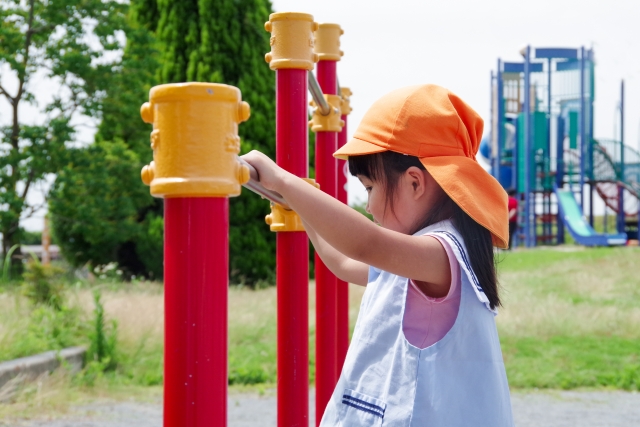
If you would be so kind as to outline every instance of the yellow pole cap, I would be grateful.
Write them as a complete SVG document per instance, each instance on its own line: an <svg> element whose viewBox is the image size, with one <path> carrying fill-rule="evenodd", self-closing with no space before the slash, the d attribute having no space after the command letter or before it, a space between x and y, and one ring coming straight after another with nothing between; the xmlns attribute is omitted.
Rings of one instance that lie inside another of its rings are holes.
<svg viewBox="0 0 640 427"><path fill-rule="evenodd" d="M338 24L326 23L321 23L318 27L314 34L315 45L314 50L318 54L319 60L328 60L339 61L344 54L340 49L340 37L344 32Z"/></svg>
<svg viewBox="0 0 640 427"><path fill-rule="evenodd" d="M156 197L226 197L239 195L243 184L249 180L249 171L245 165L240 164L237 157L240 150L240 140L238 136L238 124L248 119L250 115L249 105L241 100L241 92L236 87L220 84L193 82L161 85L151 88L149 101L140 108L143 121L154 124L150 137L154 160L141 170L141 179L150 189L151 194Z"/></svg>
<svg viewBox="0 0 640 427"><path fill-rule="evenodd" d="M305 13L291 12L280 12L271 14L269 21L265 23L265 30L271 33L270 43L271 47L271 51L265 55L265 59L273 70L290 68L297 69L313 70L315 62L318 62L318 55L313 52L313 32L318 29L318 24L313 20L313 16Z"/></svg>

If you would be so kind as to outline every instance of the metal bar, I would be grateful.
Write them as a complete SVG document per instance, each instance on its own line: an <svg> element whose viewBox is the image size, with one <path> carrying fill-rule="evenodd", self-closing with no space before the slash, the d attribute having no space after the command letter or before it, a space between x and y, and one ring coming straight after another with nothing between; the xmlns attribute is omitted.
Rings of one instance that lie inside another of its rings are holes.
<svg viewBox="0 0 640 427"><path fill-rule="evenodd" d="M317 107L322 115L327 115L330 113L331 107L324 97L323 92L315 76L312 71L308 71L308 88ZM335 90L330 92L325 92L328 94L334 94Z"/></svg>
<svg viewBox="0 0 640 427"><path fill-rule="evenodd" d="M501 59L498 59L497 68L496 84L497 110L496 112L497 116L496 126L497 124L496 135L496 157L494 161L494 176L500 183L500 168L502 156L502 148L504 136L504 110L503 87L502 64Z"/></svg>
<svg viewBox="0 0 640 427"><path fill-rule="evenodd" d="M248 167L250 172L250 179L247 183L243 184L244 187L266 199L272 202L276 203L289 210L291 209L288 205L283 197L279 193L267 189L262 186L259 181L259 177L258 173L255 168L241 158L237 158L240 162Z"/></svg>
<svg viewBox="0 0 640 427"><path fill-rule="evenodd" d="M227 313L228 267L228 197L177 197L164 199L165 242L164 249L165 335L164 358L164 427L190 426L198 427L227 425Z"/></svg>
<svg viewBox="0 0 640 427"><path fill-rule="evenodd" d="M338 279L337 298L337 373L341 372L347 352L349 344L349 288L348 282ZM349 174L347 161L339 159L337 161L337 199L346 204L348 203L347 183ZM348 116L343 113L341 117L345 124L338 136L338 149L347 143L347 126Z"/></svg>
<svg viewBox="0 0 640 427"><path fill-rule="evenodd" d="M580 126L580 142L579 146L580 154L580 170L579 181L580 205L583 214L585 209L584 196L584 185L586 145L586 120L585 95L584 97L585 85L585 48L581 46L580 69L580 118L579 122Z"/></svg>
<svg viewBox="0 0 640 427"><path fill-rule="evenodd" d="M530 108L531 104L530 81L530 48L528 45L525 51L524 74L524 104L523 108L524 116L524 127L523 131L525 136L524 143L524 153L522 153L524 160L524 187L525 221L524 225L525 241L526 247L530 247L535 245L535 241L532 237L532 231L535 237L535 230L531 229L531 212L532 208L531 191L531 159L532 155L531 132L531 113Z"/></svg>
<svg viewBox="0 0 640 427"><path fill-rule="evenodd" d="M309 426L309 380L308 311L309 247L308 238L305 231L277 231L276 240L277 344L277 423L278 427ZM276 69L276 163L285 170L301 178L308 176L308 154L307 69Z"/></svg>
<svg viewBox="0 0 640 427"><path fill-rule="evenodd" d="M620 174L618 192L618 209L617 228L618 233L624 233L625 231L624 193L624 187L623 183L625 182L625 167L624 122L624 80L621 81L620 106L620 151L621 149L620 158Z"/></svg>
<svg viewBox="0 0 640 427"><path fill-rule="evenodd" d="M338 373L337 368L337 278L327 267L316 253L315 258L316 300L316 412L316 425L319 425L321 418L336 386ZM337 132L329 131L316 132L315 163L316 180L322 191L335 198L337 190L337 162L333 155L337 148ZM337 90L336 72L337 66L336 61L322 60L317 63L317 72L318 82L324 93L329 94L336 94Z"/></svg>

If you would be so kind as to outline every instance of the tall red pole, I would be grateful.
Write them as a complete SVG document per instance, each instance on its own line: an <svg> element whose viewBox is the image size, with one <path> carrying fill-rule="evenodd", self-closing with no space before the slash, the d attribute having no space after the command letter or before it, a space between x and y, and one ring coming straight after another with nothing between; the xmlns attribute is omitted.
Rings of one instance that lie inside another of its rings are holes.
<svg viewBox="0 0 640 427"><path fill-rule="evenodd" d="M337 330L337 305L338 283L336 277L325 265L316 253L315 260L316 298L316 425L318 425L337 382L338 373ZM324 95L337 95L337 62L342 54L339 50L339 37L343 32L337 24L320 24L315 36L315 50L320 59L317 65L317 80ZM315 159L316 163L316 178L321 190L333 197L337 197L337 162L333 155L337 148L337 139L339 131L332 131L324 129L316 133Z"/></svg>
<svg viewBox="0 0 640 427"><path fill-rule="evenodd" d="M149 186L152 196L165 198L164 285L165 291L164 400L164 427L192 427L227 426L227 303L228 281L228 197L240 194L240 185L249 180L249 170L238 163L239 141L237 134L237 124L249 118L249 106L241 101L240 92L237 88L225 85L202 83L182 83L157 86L151 89L149 102L141 107L143 121L154 124L151 140L155 160L142 169L142 181Z"/></svg>
<svg viewBox="0 0 640 427"><path fill-rule="evenodd" d="M164 247L165 327L164 426L191 426L226 425L227 359L227 300L228 278L228 198L166 198L165 203L165 243Z"/></svg>
<svg viewBox="0 0 640 427"><path fill-rule="evenodd" d="M337 368L338 378L346 357L349 344L349 290L347 282L337 279ZM339 159L337 161L337 199L346 204L348 203L347 183L349 174L347 161ZM338 139L337 144L339 148L345 145L347 141L347 116L351 110L349 100L352 92L347 88L341 88L341 96L342 100L341 107L341 118L344 123L342 130L338 135Z"/></svg>
<svg viewBox="0 0 640 427"><path fill-rule="evenodd" d="M309 363L308 346L308 277L309 244L307 236L296 214L274 206L267 220L272 230L277 232L276 242L277 330L277 422L278 427L308 426ZM316 59L309 42L317 25L310 14L286 13L273 13L264 28L272 33L272 51L266 56L271 68L276 70L276 161L279 166L299 177L308 177L308 152L307 73L311 70ZM276 216L284 217L284 221L276 222Z"/></svg>

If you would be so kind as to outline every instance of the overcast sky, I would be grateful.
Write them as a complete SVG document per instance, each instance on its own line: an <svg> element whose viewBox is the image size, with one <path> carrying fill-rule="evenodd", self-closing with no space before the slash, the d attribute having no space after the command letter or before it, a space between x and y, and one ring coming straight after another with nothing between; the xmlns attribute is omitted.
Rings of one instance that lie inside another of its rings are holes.
<svg viewBox="0 0 640 427"><path fill-rule="evenodd" d="M340 84L352 88L349 135L353 133L364 112L377 98L398 87L424 83L435 83L448 88L460 96L479 112L485 120L485 133L488 129L490 113L490 72L496 68L497 59L522 61L519 49L528 44L534 47L594 47L596 60L595 137L613 138L615 109L619 100L620 80L626 79L626 117L625 142L636 149L640 143L640 0L539 0L532 2L497 0L473 1L397 0L393 1L365 0L325 0L319 1L273 0L273 7L276 12L295 11L311 13L317 22L339 23L345 32L341 39L344 56L338 67ZM357 180L350 182L350 202L356 197L362 199L366 196Z"/></svg>
<svg viewBox="0 0 640 427"><path fill-rule="evenodd" d="M626 117L625 142L636 149L640 143L640 0L539 0L535 2L521 2L502 0L471 1L351 0L274 0L273 7L276 12L297 11L312 14L317 22L339 23L345 32L340 41L345 54L338 68L340 83L352 89L349 135L353 133L364 112L377 98L396 88L414 84L433 83L445 86L460 96L478 111L488 124L490 101L489 73L496 68L497 59L520 61L519 49L528 44L534 47L594 47L596 61L595 137L614 138L614 116L619 97L621 78L626 82ZM55 89L55 84L37 78L33 83L43 106ZM366 194L357 180L350 180L350 202L364 201ZM91 142L93 133L91 124L84 123L79 138L87 143ZM28 229L41 229L41 212L33 220L23 223ZM0 103L0 123L7 123L8 106L4 101ZM24 115L37 122L36 110L27 108ZM3 85L12 86L3 76Z"/></svg>

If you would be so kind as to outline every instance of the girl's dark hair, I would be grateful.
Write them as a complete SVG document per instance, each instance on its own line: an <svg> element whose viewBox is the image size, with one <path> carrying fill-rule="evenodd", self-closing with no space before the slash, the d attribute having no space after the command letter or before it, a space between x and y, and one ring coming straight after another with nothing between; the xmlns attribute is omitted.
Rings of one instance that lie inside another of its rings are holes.
<svg viewBox="0 0 640 427"><path fill-rule="evenodd" d="M476 222L454 202L443 190L441 200L432 207L425 217L423 222L417 225L411 233L412 234L428 226L446 219L451 219L454 225L464 240L472 268L478 279L488 299L492 309L501 305L498 293L498 284L496 270L496 262L494 254L491 234L487 229ZM380 153L349 157L348 161L350 173L355 176L361 175L369 179L383 184L385 189L385 212L388 206L394 214L393 207L398 183L402 175L409 167L414 166L422 170L426 170L417 157L389 151Z"/></svg>

